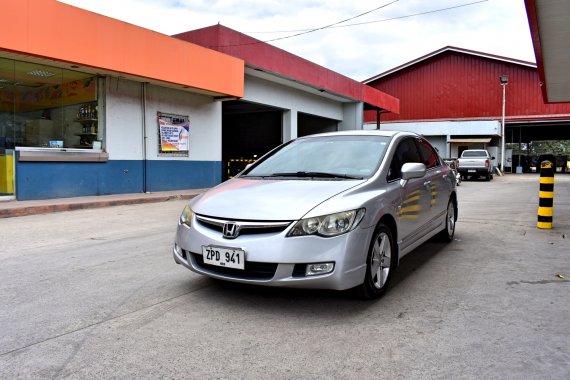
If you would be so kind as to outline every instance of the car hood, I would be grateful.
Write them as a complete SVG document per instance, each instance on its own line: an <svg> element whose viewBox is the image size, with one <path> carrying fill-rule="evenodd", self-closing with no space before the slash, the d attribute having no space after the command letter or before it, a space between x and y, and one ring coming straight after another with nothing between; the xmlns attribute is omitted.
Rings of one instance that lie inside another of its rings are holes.
<svg viewBox="0 0 570 380"><path fill-rule="evenodd" d="M283 180L249 179L234 178L206 192L198 199L192 203L192 210L197 214L231 220L250 220L277 221L296 220L301 218L312 209L321 203L332 197L364 182L363 180L299 180L291 179Z"/></svg>

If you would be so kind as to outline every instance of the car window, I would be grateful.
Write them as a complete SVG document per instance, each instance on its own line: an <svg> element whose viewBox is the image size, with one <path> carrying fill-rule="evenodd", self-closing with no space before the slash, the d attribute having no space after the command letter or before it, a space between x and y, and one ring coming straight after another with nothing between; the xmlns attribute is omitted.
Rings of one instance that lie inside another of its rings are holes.
<svg viewBox="0 0 570 380"><path fill-rule="evenodd" d="M462 157L487 157L487 152L483 150L467 150L462 153Z"/></svg>
<svg viewBox="0 0 570 380"><path fill-rule="evenodd" d="M244 171L244 176L272 177L276 178L301 176L314 177L313 174L318 174L323 179L327 174L331 178L335 175L359 178L368 178L374 174L379 167L390 139L388 136L352 135L341 135L337 136L319 136L300 138L280 148L248 170Z"/></svg>
<svg viewBox="0 0 570 380"><path fill-rule="evenodd" d="M422 139L417 140L419 152L420 153L421 161L426 167L428 169L436 167L440 165L438 155L430 144L426 140Z"/></svg>
<svg viewBox="0 0 570 380"><path fill-rule="evenodd" d="M401 178L401 169L404 163L420 163L422 162L415 142L413 138L406 138L400 142L397 148L392 159L389 170L387 180L390 181L396 180Z"/></svg>

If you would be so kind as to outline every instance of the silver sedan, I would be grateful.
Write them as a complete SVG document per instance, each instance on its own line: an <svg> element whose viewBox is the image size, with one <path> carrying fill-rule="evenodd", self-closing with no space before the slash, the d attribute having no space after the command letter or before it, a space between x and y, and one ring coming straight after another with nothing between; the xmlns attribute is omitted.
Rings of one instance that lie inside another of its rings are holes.
<svg viewBox="0 0 570 380"><path fill-rule="evenodd" d="M447 243L453 239L457 217L457 199L454 174L423 137L407 132L373 131L349 131L306 136L281 145L261 158L234 178L215 187L189 202L180 216L174 246L174 260L195 272L221 280L272 286L344 290L353 288L363 298L376 298L386 291L393 273L402 257L435 235Z"/></svg>

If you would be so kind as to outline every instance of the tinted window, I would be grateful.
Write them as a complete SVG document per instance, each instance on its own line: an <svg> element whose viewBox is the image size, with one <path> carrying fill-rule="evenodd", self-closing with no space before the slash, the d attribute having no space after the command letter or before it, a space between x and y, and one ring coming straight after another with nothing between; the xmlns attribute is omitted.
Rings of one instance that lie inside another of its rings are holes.
<svg viewBox="0 0 570 380"><path fill-rule="evenodd" d="M392 159L389 171L387 180L390 181L395 180L401 178L401 169L404 163L420 163L422 162L415 142L413 138L407 138L402 141L399 144Z"/></svg>
<svg viewBox="0 0 570 380"><path fill-rule="evenodd" d="M437 153L435 151L431 145L427 141L423 139L418 139L418 147L421 157L421 161L426 167L428 169L439 166L440 165Z"/></svg>

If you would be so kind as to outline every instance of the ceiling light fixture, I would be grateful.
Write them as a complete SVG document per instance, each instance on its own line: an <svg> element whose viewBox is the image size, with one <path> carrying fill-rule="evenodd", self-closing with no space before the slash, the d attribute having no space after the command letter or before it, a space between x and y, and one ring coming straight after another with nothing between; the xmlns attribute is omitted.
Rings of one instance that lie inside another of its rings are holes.
<svg viewBox="0 0 570 380"><path fill-rule="evenodd" d="M50 77L55 75L57 74L44 70L36 69L38 70L34 70L27 72L28 75L42 77Z"/></svg>

